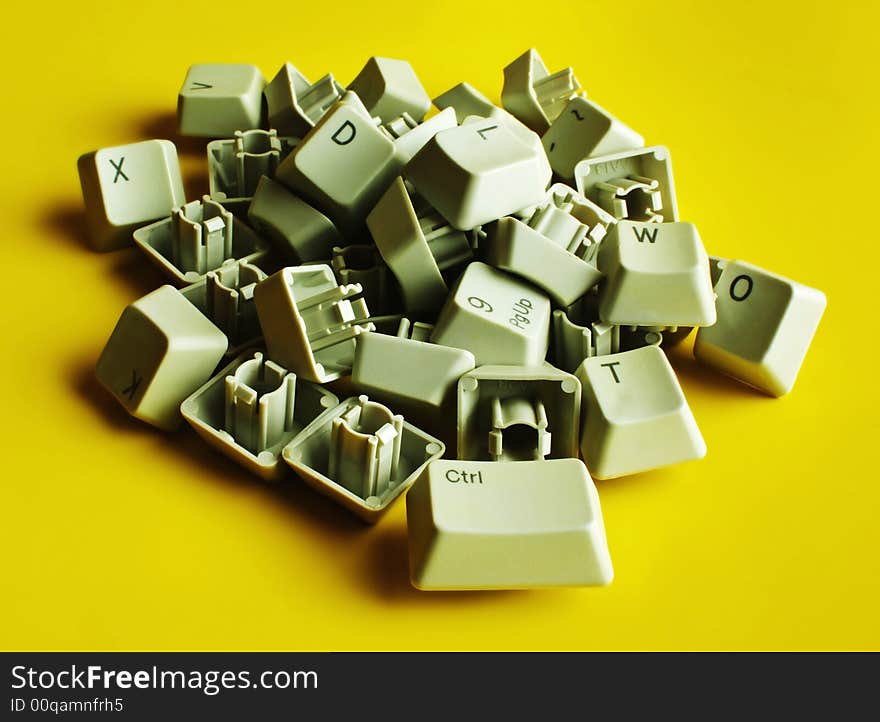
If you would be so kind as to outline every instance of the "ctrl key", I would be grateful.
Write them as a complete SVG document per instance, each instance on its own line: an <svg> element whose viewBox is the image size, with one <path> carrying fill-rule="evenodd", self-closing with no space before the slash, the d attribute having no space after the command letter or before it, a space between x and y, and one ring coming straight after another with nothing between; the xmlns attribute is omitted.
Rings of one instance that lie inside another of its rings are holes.
<svg viewBox="0 0 880 722"><path fill-rule="evenodd" d="M561 586L608 585L613 577L597 490L582 461L572 458L540 461L494 462L439 460L430 463L406 496L411 581L415 587L425 590L503 589Z"/></svg>

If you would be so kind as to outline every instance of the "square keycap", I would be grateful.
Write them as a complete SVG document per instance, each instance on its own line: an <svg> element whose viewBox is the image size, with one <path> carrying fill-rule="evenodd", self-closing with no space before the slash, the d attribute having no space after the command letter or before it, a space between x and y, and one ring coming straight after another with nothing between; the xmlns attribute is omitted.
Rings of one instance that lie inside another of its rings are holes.
<svg viewBox="0 0 880 722"><path fill-rule="evenodd" d="M822 292L741 261L732 261L725 264L715 289L717 296L717 320L716 325L700 329L695 340L694 355L698 360L774 396L782 396L792 388L826 305L826 298Z"/></svg>
<svg viewBox="0 0 880 722"><path fill-rule="evenodd" d="M96 377L133 416L165 430L174 430L180 425L181 419L179 408L182 401L208 380L227 348L227 337L175 288L165 285L130 304L122 313L96 365Z"/></svg>
<svg viewBox="0 0 880 722"><path fill-rule="evenodd" d="M516 365L539 365L543 363L549 343L549 327L551 307L548 297L529 284L481 262L469 264L440 313L431 339L433 343L465 349L474 354L477 366L489 364Z"/></svg>
<svg viewBox="0 0 880 722"><path fill-rule="evenodd" d="M584 359L576 374L583 387L583 416L581 452L594 478L604 479L635 473L705 456L706 447L674 372L664 353L657 346L646 346L635 350Z"/></svg>
<svg viewBox="0 0 880 722"><path fill-rule="evenodd" d="M400 168L396 162L393 142L379 131L354 94L348 92L343 100L327 112L299 146L277 169L276 179L311 203L323 213L342 231L351 232L361 227L368 213L388 187Z"/></svg>
<svg viewBox="0 0 880 722"><path fill-rule="evenodd" d="M599 316L606 323L624 325L708 326L715 322L716 315L714 293L712 286L709 259L694 224L681 222L665 223L620 221L610 229L599 250L598 269L608 277L600 290Z"/></svg>
<svg viewBox="0 0 880 722"><path fill-rule="evenodd" d="M176 148L169 140L151 140L131 144L101 149L82 155L77 161L92 246L99 251L114 250L131 244L131 234L137 227L169 215L172 209L184 203L185 197Z"/></svg>
<svg viewBox="0 0 880 722"><path fill-rule="evenodd" d="M263 92L266 82L257 66L246 64L194 64L189 69L178 95L178 122L181 135L203 137L232 137L236 131L245 131L261 127Z"/></svg>

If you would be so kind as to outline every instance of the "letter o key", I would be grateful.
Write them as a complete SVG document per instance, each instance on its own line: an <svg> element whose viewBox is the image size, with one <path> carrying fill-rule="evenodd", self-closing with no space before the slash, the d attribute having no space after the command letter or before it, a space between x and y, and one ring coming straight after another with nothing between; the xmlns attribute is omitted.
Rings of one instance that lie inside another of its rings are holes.
<svg viewBox="0 0 880 722"><path fill-rule="evenodd" d="M729 294L732 299L739 302L744 301L751 293L753 289L753 280L749 275L742 274L733 279L729 288ZM744 281L746 284L746 288L744 292L740 294L737 294L737 285L740 281Z"/></svg>

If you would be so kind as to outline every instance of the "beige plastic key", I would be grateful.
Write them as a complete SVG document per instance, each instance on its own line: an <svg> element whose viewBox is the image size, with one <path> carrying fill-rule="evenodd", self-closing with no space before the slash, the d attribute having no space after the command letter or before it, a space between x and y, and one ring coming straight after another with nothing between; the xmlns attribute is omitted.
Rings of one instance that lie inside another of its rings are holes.
<svg viewBox="0 0 880 722"><path fill-rule="evenodd" d="M622 353L587 358L575 372L583 387L583 415L581 451L593 477L603 479L641 472L705 456L706 446L672 368L663 352L655 344Z"/></svg>
<svg viewBox="0 0 880 722"><path fill-rule="evenodd" d="M235 132L260 128L262 121L262 104L265 81L258 67L248 64L194 64L189 69L179 93L177 110L180 135L218 138L231 137Z"/></svg>
<svg viewBox="0 0 880 722"><path fill-rule="evenodd" d="M432 117L420 123L416 122L409 114L405 113L383 126L383 130L388 133L393 140L398 161L402 166L409 162L422 147L439 131L457 127L455 112L452 108L447 108Z"/></svg>
<svg viewBox="0 0 880 722"><path fill-rule="evenodd" d="M133 234L134 242L160 270L179 287L197 282L209 272L217 269L228 260L255 262L263 258L269 249L267 243L249 227L224 207L223 202L204 196L201 200L189 202L173 210L170 217L138 229Z"/></svg>
<svg viewBox="0 0 880 722"><path fill-rule="evenodd" d="M374 56L369 59L357 76L349 85L348 89L358 94L371 116L378 116L386 123L405 112L416 121L420 123L431 106L431 100L408 61Z"/></svg>
<svg viewBox="0 0 880 722"><path fill-rule="evenodd" d="M309 202L328 217L343 233L350 234L359 230L367 214L401 169L396 157L394 143L378 129L355 94L348 92L321 120L297 148L277 169L276 179Z"/></svg>
<svg viewBox="0 0 880 722"><path fill-rule="evenodd" d="M716 286L718 319L713 327L698 329L693 355L700 361L773 396L781 396L791 391L826 306L826 297L822 292L742 261L731 261L726 263Z"/></svg>
<svg viewBox="0 0 880 722"><path fill-rule="evenodd" d="M543 363L549 343L550 302L546 295L527 283L481 262L473 262L466 268L446 302L437 320L431 339L434 343L468 350L474 354L477 366L492 364L535 366Z"/></svg>
<svg viewBox="0 0 880 722"><path fill-rule="evenodd" d="M542 200L551 177L551 171L544 153L534 146L528 144L506 123L492 119L474 118L472 122L437 133L415 156L406 167L405 175L418 191L455 229L468 230L536 204Z"/></svg>
<svg viewBox="0 0 880 722"><path fill-rule="evenodd" d="M552 123L560 114L579 88L580 84L570 67L551 74L535 49L529 49L504 68L504 83L501 95L503 107L539 135L545 133Z"/></svg>
<svg viewBox="0 0 880 722"><path fill-rule="evenodd" d="M529 588L534 587L608 585L613 579L613 569L607 545L598 492L583 463L576 458L541 461L501 462L437 460L431 463L407 495L407 520L411 582L419 589L428 590Z"/></svg>
<svg viewBox="0 0 880 722"><path fill-rule="evenodd" d="M346 90L336 82L332 74L327 74L313 84L291 63L286 62L264 89L269 126L277 130L279 134L300 137L305 136L341 96Z"/></svg>
<svg viewBox="0 0 880 722"><path fill-rule="evenodd" d="M97 251L114 250L131 245L131 232L139 226L167 216L176 207L184 203L185 198L177 152L174 144L167 140L149 140L132 144L101 149L80 156L77 163L91 245Z"/></svg>
<svg viewBox="0 0 880 722"><path fill-rule="evenodd" d="M120 317L96 365L96 376L100 383L109 390L130 414L163 430L174 430L180 426L180 403L209 378L227 349L227 337L175 288L166 284L127 306Z"/></svg>
<svg viewBox="0 0 880 722"><path fill-rule="evenodd" d="M469 351L435 344L419 339L425 332L430 333L431 327L425 324L414 324L404 317L400 323L396 336L372 332L359 336L352 369L352 385L358 390L381 399L395 406L418 405L436 411L454 396L460 377L475 368L475 358Z"/></svg>
<svg viewBox="0 0 880 722"><path fill-rule="evenodd" d="M339 403L338 398L323 387L302 380L265 357L262 352L254 352L234 360L183 402L180 409L183 417L207 443L250 471L267 480L280 478L288 468L281 460L281 449L309 424Z"/></svg>
<svg viewBox="0 0 880 722"><path fill-rule="evenodd" d="M269 357L304 379L320 383L326 383L349 373L352 366L357 337L361 332L374 330L374 325L368 322L369 311L363 298L351 299L363 291L359 284L339 286L330 267L326 265L304 265L284 268L258 284L254 290L254 298Z"/></svg>
<svg viewBox="0 0 880 722"><path fill-rule="evenodd" d="M332 251L331 266L340 284L344 285L359 284L362 288L363 297L374 317L401 311L402 302L393 275L374 244L365 243L339 247L334 247Z"/></svg>
<svg viewBox="0 0 880 722"><path fill-rule="evenodd" d="M343 239L335 225L322 213L271 178L264 176L259 182L248 210L248 219L253 227L266 237L283 256L299 263L306 263L330 258L333 248L343 243Z"/></svg>
<svg viewBox="0 0 880 722"><path fill-rule="evenodd" d="M236 131L234 138L211 141L207 146L210 197L220 200L242 200L252 198L261 177L273 175L278 165L292 150L299 140L291 138L279 138L275 130L257 130Z"/></svg>
<svg viewBox="0 0 880 722"><path fill-rule="evenodd" d="M203 279L181 289L180 293L228 337L229 345L227 355L234 355L263 337L253 301L253 294L256 284L265 279L267 275L260 268L245 261L226 260L217 270L208 272Z"/></svg>
<svg viewBox="0 0 880 722"><path fill-rule="evenodd" d="M580 425L581 387L576 377L546 364L533 367L497 365L484 365L462 376L458 384L458 459L517 461L577 457Z"/></svg>
<svg viewBox="0 0 880 722"><path fill-rule="evenodd" d="M283 458L309 485L338 502L369 523L375 523L414 482L427 464L443 455L445 444L410 424L387 407L363 396L349 398L310 424L283 449Z"/></svg>
<svg viewBox="0 0 880 722"><path fill-rule="evenodd" d="M553 171L568 180L573 180L575 165L584 158L627 150L644 146L644 139L640 135L595 103L583 97L577 96L571 100L541 138Z"/></svg>
<svg viewBox="0 0 880 722"><path fill-rule="evenodd" d="M620 350L620 326L601 322L591 306L589 298L583 298L565 309L555 309L552 314L552 362L559 368L573 373L586 358L616 353Z"/></svg>
<svg viewBox="0 0 880 722"><path fill-rule="evenodd" d="M589 234L590 228L566 211L551 203L540 207L526 223L511 217L500 218L489 234L485 247L485 258L489 264L522 277L544 290L556 303L565 306L572 304L600 281L602 275L593 263L583 260L594 252Z"/></svg>
<svg viewBox="0 0 880 722"><path fill-rule="evenodd" d="M397 177L367 217L367 226L379 251L400 284L406 312L420 316L436 316L446 299L449 290L441 272L472 259L473 253L466 234L449 226L447 222L429 207L418 215L402 178Z"/></svg>
<svg viewBox="0 0 880 722"><path fill-rule="evenodd" d="M575 165L574 176L579 193L596 203L616 218L637 221L660 221L673 222L679 219L670 154L667 148L659 145L583 159Z"/></svg>
<svg viewBox="0 0 880 722"><path fill-rule="evenodd" d="M599 314L603 322L624 325L669 326L711 326L716 320L714 291L712 286L708 257L695 226L690 223L650 223L620 221L611 230L602 243L598 256L599 269L608 277L600 292Z"/></svg>

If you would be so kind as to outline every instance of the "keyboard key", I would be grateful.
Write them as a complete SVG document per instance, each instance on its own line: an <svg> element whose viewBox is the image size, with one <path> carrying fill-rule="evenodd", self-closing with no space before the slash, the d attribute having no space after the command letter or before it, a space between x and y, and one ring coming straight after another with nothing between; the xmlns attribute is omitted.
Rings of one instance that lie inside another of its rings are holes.
<svg viewBox="0 0 880 722"><path fill-rule="evenodd" d="M380 253L398 280L406 311L419 317L435 317L448 296L448 288L441 272L472 259L473 253L466 234L449 226L430 206L418 214L401 177L394 180L367 217L367 226Z"/></svg>
<svg viewBox="0 0 880 722"><path fill-rule="evenodd" d="M575 458L544 461L496 462L438 460L431 463L406 496L411 581L419 589L499 589L560 586L606 585L612 581L613 571L606 540L598 493L583 463Z"/></svg>
<svg viewBox="0 0 880 722"><path fill-rule="evenodd" d="M545 364L536 367L485 365L463 375L458 383L458 459L505 461L519 461L577 457L580 425L581 386L576 377Z"/></svg>
<svg viewBox="0 0 880 722"><path fill-rule="evenodd" d="M133 234L135 243L164 275L180 287L202 280L208 272L218 269L228 260L255 262L264 258L268 250L268 244L246 224L237 218L219 202L205 195L201 200L189 202L173 210L170 217L138 229Z"/></svg>
<svg viewBox="0 0 880 722"><path fill-rule="evenodd" d="M398 408L415 405L429 408L435 412L454 399L459 379L476 366L474 356L468 351L419 340L412 335L432 330L428 324L413 324L405 317L401 322L396 336L374 332L361 334L358 339L352 370L352 384L357 390L379 398Z"/></svg>
<svg viewBox="0 0 880 722"><path fill-rule="evenodd" d="M304 137L345 92L344 88L336 82L332 74L328 74L313 84L288 61L281 68L272 80L264 89L269 125L282 136Z"/></svg>
<svg viewBox="0 0 880 722"><path fill-rule="evenodd" d="M180 134L186 136L223 138L233 136L234 132L260 128L262 123L262 105L265 80L256 66L247 64L195 64L189 68L178 97L178 121Z"/></svg>
<svg viewBox="0 0 880 722"><path fill-rule="evenodd" d="M403 115L382 127L392 136L397 158L403 168L436 133L457 126L455 111L451 108L447 108L424 122L418 123L407 114Z"/></svg>
<svg viewBox="0 0 880 722"><path fill-rule="evenodd" d="M176 148L169 140L150 140L132 144L106 148L82 155L77 161L91 243L96 251L109 251L131 245L131 233L139 226L168 216L172 210L186 202Z"/></svg>
<svg viewBox="0 0 880 722"><path fill-rule="evenodd" d="M254 290L254 299L269 357L304 379L320 383L327 383L350 373L358 334L376 328L368 321L369 311L363 298L354 298L363 292L359 284L339 286L331 269L328 265L304 265L284 268L258 284Z"/></svg>
<svg viewBox="0 0 880 722"><path fill-rule="evenodd" d="M573 180L575 165L584 158L603 155L645 146L641 136L598 105L579 95L571 100L541 138L553 171L566 180Z"/></svg>
<svg viewBox="0 0 880 722"><path fill-rule="evenodd" d="M408 61L374 56L370 58L355 79L349 85L347 89L358 94L371 116L379 116L383 122L388 122L405 112L419 123L431 107L431 100Z"/></svg>
<svg viewBox="0 0 880 722"><path fill-rule="evenodd" d="M661 145L582 159L575 167L574 173L577 191L617 218L635 221L657 221L674 222L679 220L676 195L669 150Z"/></svg>
<svg viewBox="0 0 880 722"><path fill-rule="evenodd" d="M260 180L248 210L248 219L252 226L268 239L282 256L294 263L306 263L330 259L334 247L343 244L343 239L337 228L325 215L291 192L284 186L264 175Z"/></svg>
<svg viewBox="0 0 880 722"><path fill-rule="evenodd" d="M165 285L130 304L122 313L96 365L96 375L100 383L109 390L130 414L163 430L175 430L181 424L180 403L208 380L227 349L227 337L175 288Z"/></svg>
<svg viewBox="0 0 880 722"><path fill-rule="evenodd" d="M346 235L356 235L363 225L365 218L400 170L393 142L378 129L356 95L347 92L343 99L327 113L296 149L277 169L276 179L321 211Z"/></svg>
<svg viewBox="0 0 880 722"><path fill-rule="evenodd" d="M598 253L598 268L608 277L600 291L599 315L604 322L621 325L669 326L710 326L716 319L715 302L708 257L695 226L689 223L646 223L621 221L611 228Z"/></svg>
<svg viewBox="0 0 880 722"><path fill-rule="evenodd" d="M438 132L413 158L406 167L405 176L425 199L456 229L468 230L541 202L551 177L551 172L546 157L537 147L528 145L506 123L493 119L474 118L467 121L464 125Z"/></svg>
<svg viewBox="0 0 880 722"><path fill-rule="evenodd" d="M277 479L289 473L289 467L281 462L282 449L308 425L324 413L338 405L339 399L324 387L302 380L265 357L260 351L236 358L184 401L181 406L181 415L207 443L250 471L267 480Z"/></svg>
<svg viewBox="0 0 880 722"><path fill-rule="evenodd" d="M579 82L570 67L550 74L540 56L535 49L529 49L504 68L504 83L501 95L503 107L539 135L545 133L553 122L560 114L579 88Z"/></svg>
<svg viewBox="0 0 880 722"><path fill-rule="evenodd" d="M211 141L207 146L210 197L214 199L228 201L242 201L251 199L261 178L273 175L278 165L292 150L298 139L278 137L275 130L268 131L258 130L236 131L234 138Z"/></svg>
<svg viewBox="0 0 880 722"><path fill-rule="evenodd" d="M714 326L699 329L694 346L694 356L702 362L774 396L782 396L791 390L826 306L826 297L822 292L741 261L726 262L716 287L717 299L717 322Z"/></svg>
<svg viewBox="0 0 880 722"><path fill-rule="evenodd" d="M702 458L706 452L706 446L680 387L674 372L664 353L655 344L622 353L587 358L575 373L583 386L583 407L584 423L582 428L581 451L593 477L603 479L632 474L688 460Z"/></svg>
<svg viewBox="0 0 880 722"><path fill-rule="evenodd" d="M549 343L550 303L548 298L532 286L481 262L473 262L468 266L444 305L437 320L431 341L439 344L467 350L474 354L477 366L489 364L537 366L543 363Z"/></svg>
<svg viewBox="0 0 880 722"><path fill-rule="evenodd" d="M369 523L375 523L388 509L392 503L406 492L417 479L427 464L443 455L445 444L404 420L403 416L361 395L346 400L310 424L283 449L283 458L306 483L345 507Z"/></svg>

